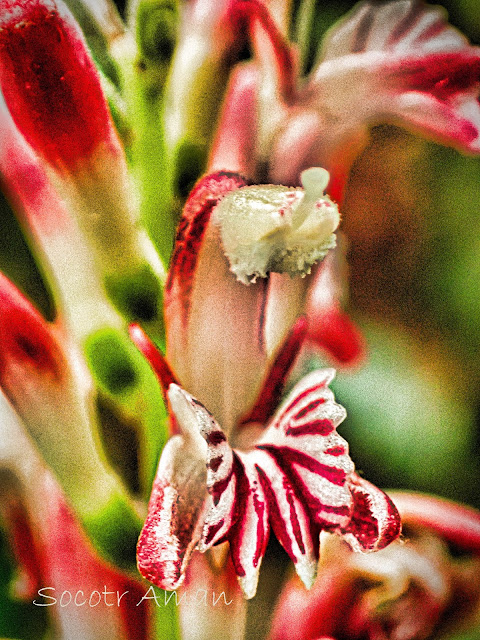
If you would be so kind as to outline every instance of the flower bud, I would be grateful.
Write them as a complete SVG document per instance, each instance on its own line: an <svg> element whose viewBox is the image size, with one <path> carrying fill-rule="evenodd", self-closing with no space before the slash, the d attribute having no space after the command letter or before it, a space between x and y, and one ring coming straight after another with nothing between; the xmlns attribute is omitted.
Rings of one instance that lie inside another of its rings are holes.
<svg viewBox="0 0 480 640"><path fill-rule="evenodd" d="M3 0L0 4L0 85L11 113L18 127L30 145L53 165L71 170L83 159L91 154L99 143L113 139L113 130L106 102L103 95L98 74L88 53L84 39L69 12L62 3L51 0L27 0L21 3L10 0Z"/></svg>

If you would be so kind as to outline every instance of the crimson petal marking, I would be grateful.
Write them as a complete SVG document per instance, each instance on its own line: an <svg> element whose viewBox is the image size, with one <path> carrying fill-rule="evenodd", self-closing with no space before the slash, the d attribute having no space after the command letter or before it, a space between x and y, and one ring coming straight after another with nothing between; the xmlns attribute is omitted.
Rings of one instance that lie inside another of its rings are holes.
<svg viewBox="0 0 480 640"><path fill-rule="evenodd" d="M387 546L401 534L401 520L397 509L389 497L382 491L364 479L353 473L349 480L349 487L352 493L354 505L350 524L342 532L345 539L354 551L366 552L379 550Z"/></svg>
<svg viewBox="0 0 480 640"><path fill-rule="evenodd" d="M202 179L196 184L187 201L178 228L174 252L172 258L166 286L166 305L168 306L180 301L182 309L181 317L183 328L187 325L190 305L190 298L200 246L213 209L222 197L230 191L246 185L246 181L239 174L223 171L219 171Z"/></svg>
<svg viewBox="0 0 480 640"><path fill-rule="evenodd" d="M268 516L265 497L255 469L248 459L248 455L231 450L222 431L206 410L202 407L208 417L203 423L201 433L208 444L207 465L207 485L211 498L211 505L204 522L202 537L198 549L203 552L214 545L226 540L230 541L232 561L246 598L254 597L256 590L260 566L268 540Z"/></svg>
<svg viewBox="0 0 480 640"><path fill-rule="evenodd" d="M306 336L307 322L305 317L301 316L296 322L282 345L272 365L264 382L263 387L259 394L258 400L247 416L241 420L241 424L247 424L253 422L264 424L273 414L283 390L288 375L302 346Z"/></svg>
<svg viewBox="0 0 480 640"><path fill-rule="evenodd" d="M310 511L310 515L321 528L343 533L346 540L356 551L372 551L381 549L399 536L401 527L398 511L386 494L354 473L354 466L348 455L348 445L335 431L328 428L328 423L336 427L345 417L345 410L334 402L332 392L325 386L333 377L333 370L311 373L297 385L285 402L278 415L257 446L270 454L275 460Z"/></svg>
<svg viewBox="0 0 480 640"><path fill-rule="evenodd" d="M315 579L319 550L319 538L320 528L312 517L308 506L302 499L297 489L278 465L278 461L261 450L257 450L252 455L257 462L256 468L268 505L270 523L277 538L292 560L299 576L307 588L311 587Z"/></svg>
<svg viewBox="0 0 480 640"><path fill-rule="evenodd" d="M242 589L247 599L253 597L256 592L260 567L267 546L269 531L267 501L256 470L251 463L249 455L236 452L236 466L237 488L234 505L234 512L236 519L227 537L230 542L232 560Z"/></svg>
<svg viewBox="0 0 480 640"><path fill-rule="evenodd" d="M209 504L209 511L201 523L202 533L198 548L203 551L224 539L225 535L232 528L242 511L229 508L235 499L238 479L238 462L234 453L228 443L225 435L210 412L197 400L188 393L176 385L171 385L168 394L172 408L184 436L191 439L202 452L203 463L206 468L206 475L204 483L210 494L213 505Z"/></svg>
<svg viewBox="0 0 480 640"><path fill-rule="evenodd" d="M276 463L308 510L311 518L322 528L336 529L348 526L351 517L352 497L349 488L349 479L354 470L354 466L348 454L348 444L334 429L344 419L346 412L342 407L334 402L333 394L327 385L334 376L334 370L325 370L312 372L298 383L279 411L271 425L257 444L256 448L265 451Z"/></svg>
<svg viewBox="0 0 480 640"><path fill-rule="evenodd" d="M295 387L282 404L273 419L271 425L284 431L304 426L315 420L325 419L330 420L334 427L338 426L346 417L346 412L343 407L335 403L333 392L327 387L335 375L335 369L325 369L313 372L302 379Z"/></svg>

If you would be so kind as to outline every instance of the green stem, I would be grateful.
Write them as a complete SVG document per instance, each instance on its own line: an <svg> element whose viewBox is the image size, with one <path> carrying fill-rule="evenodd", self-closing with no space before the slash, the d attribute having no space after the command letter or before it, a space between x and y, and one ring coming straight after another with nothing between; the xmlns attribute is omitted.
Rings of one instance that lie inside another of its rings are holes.
<svg viewBox="0 0 480 640"><path fill-rule="evenodd" d="M298 11L294 31L294 40L298 45L300 57L300 69L304 72L307 66L310 54L311 34L314 18L316 6L316 0L302 0Z"/></svg>
<svg viewBox="0 0 480 640"><path fill-rule="evenodd" d="M155 637L159 640L181 640L181 632L179 622L177 599L176 593L168 592L152 587L156 595L156 601L158 604L155 608Z"/></svg>

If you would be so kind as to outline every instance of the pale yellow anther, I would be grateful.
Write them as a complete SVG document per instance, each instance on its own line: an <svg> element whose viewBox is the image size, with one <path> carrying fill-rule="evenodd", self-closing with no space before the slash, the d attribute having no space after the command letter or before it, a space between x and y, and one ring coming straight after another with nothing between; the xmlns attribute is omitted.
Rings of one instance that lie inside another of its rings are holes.
<svg viewBox="0 0 480 640"><path fill-rule="evenodd" d="M312 167L301 172L301 183L305 192L305 199L316 200L322 197L330 180L330 174L326 169L319 167Z"/></svg>

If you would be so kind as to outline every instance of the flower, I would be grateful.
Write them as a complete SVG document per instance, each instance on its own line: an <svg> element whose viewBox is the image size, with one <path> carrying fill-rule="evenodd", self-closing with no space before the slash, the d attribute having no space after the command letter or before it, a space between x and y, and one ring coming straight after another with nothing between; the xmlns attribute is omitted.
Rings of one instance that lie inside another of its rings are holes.
<svg viewBox="0 0 480 640"><path fill-rule="evenodd" d="M254 62L237 67L231 79L209 164L210 168L239 171L255 180L263 172L272 182L294 184L303 169L313 165L325 166L332 174L331 195L336 200L341 199L344 183L353 161L366 146L369 127L380 122L395 122L468 152L479 152L480 109L478 105L480 56L478 48L471 46L463 35L448 23L443 9L412 0L385 3L361 2L330 30L322 44L319 59L306 78L301 78L294 52L262 3L256 0L244 0L234 3L234 15L247 21L255 54ZM237 131L237 137L231 141L231 131ZM248 130L255 136L253 145Z"/></svg>
<svg viewBox="0 0 480 640"><path fill-rule="evenodd" d="M401 533L398 515L387 495L355 474L346 443L334 430L346 415L327 387L333 376L333 370L315 372L303 379L271 418L288 372L305 334L305 324L300 319L282 344L283 334L270 336L270 351L268 343L268 314L278 298L268 289L279 270L291 272L290 295L282 291L283 306L292 305L296 313L295 285L302 287L298 277L332 245L331 233L339 222L336 207L323 193L328 178L322 170L312 169L302 175L305 191L271 186L249 187L235 174L216 173L201 180L188 199L180 226L167 285L167 354L173 373L137 327L131 334L145 355L151 359L166 387L175 434L163 451L138 548L138 565L142 575L162 588L175 590L181 583L191 554L196 546L202 552L228 539L233 565L247 599L255 595L261 562L271 527L286 550L305 584L310 587L315 577L321 530L338 531L356 550L371 551L387 545ZM175 383L177 379L194 395L190 395ZM222 428L203 403L219 417ZM272 333L283 329L275 322Z"/></svg>
<svg viewBox="0 0 480 640"><path fill-rule="evenodd" d="M335 638L335 640L360 638L390 640L415 640L438 637L444 633L455 633L479 617L480 589L475 577L480 567L480 513L470 508L428 495L392 492L391 496L401 513L405 540L396 542L374 556L359 556L352 554L345 544L331 536L325 536L322 547L322 556L317 583L308 594L296 579L289 580L275 612L269 640L282 640L288 628L288 637L294 640L311 640L321 637Z"/></svg>
<svg viewBox="0 0 480 640"><path fill-rule="evenodd" d="M330 195L341 203L351 165L368 144L370 126L385 122L399 124L462 150L475 153L479 151L480 110L478 105L480 56L478 48L470 46L465 37L447 23L444 10L412 0L380 4L372 2L360 3L329 31L318 54L318 61L306 77L302 77L294 47L290 45L262 2L251 0L232 3L232 19L246 22L255 54L254 61L237 65L232 73L208 164L210 170L238 171L252 180L295 185L303 169L317 165L327 168L331 174ZM317 284L311 277L312 296L309 311L309 335L314 344L333 353L337 362L349 365L360 362L364 356L363 339L336 298L326 310L322 302L317 309L317 298L323 299L324 278Z"/></svg>
<svg viewBox="0 0 480 640"><path fill-rule="evenodd" d="M317 48L311 22L318 3L307 0L131 0L125 24L108 0L0 0L0 182L32 253L37 281L43 280L52 302L48 320L20 290L29 275L15 253L0 281L0 523L18 567L14 595L30 601L46 583L61 591L117 589L141 596L133 574L137 536L139 570L156 585L190 594L198 587L228 591L235 603L203 611L196 599L181 603L180 630L171 593L160 607L122 599L118 608L49 608L50 635L75 638L167 637L171 640L214 637L238 640L245 630L246 600L255 594L260 569L272 533L280 540L304 584L314 590L305 601L305 619L297 623L288 600L297 587L288 582L272 633L289 636L284 616L292 618L291 634L405 640L442 630L455 598L462 597L468 615L478 601L478 587L468 583L478 557L461 562L449 556L448 543L478 556L478 514L424 497L396 496L406 524L405 545L395 541L401 531L398 510L388 496L356 472L344 439L336 432L346 414L330 390L334 370L319 370L305 347L313 339L337 364L359 363L365 351L361 335L343 310L347 291L346 242L335 235L340 219L338 207L352 163L367 144L371 125L391 121L467 152L479 152L478 53L436 7L411 0L360 3L326 35L309 71L305 52ZM169 271L174 226L187 196ZM262 584L257 606L268 610ZM374 423L371 398L362 398Z"/></svg>
<svg viewBox="0 0 480 640"><path fill-rule="evenodd" d="M98 74L82 33L66 6L53 0L29 0L20 6L16 1L3 0L0 27L0 86L12 119L28 144L43 160L48 178L67 205L89 247L111 302L122 313L133 319L151 321L161 317L161 281L163 269L150 241L143 230L138 229L135 196L129 174L124 150L112 120Z"/></svg>

